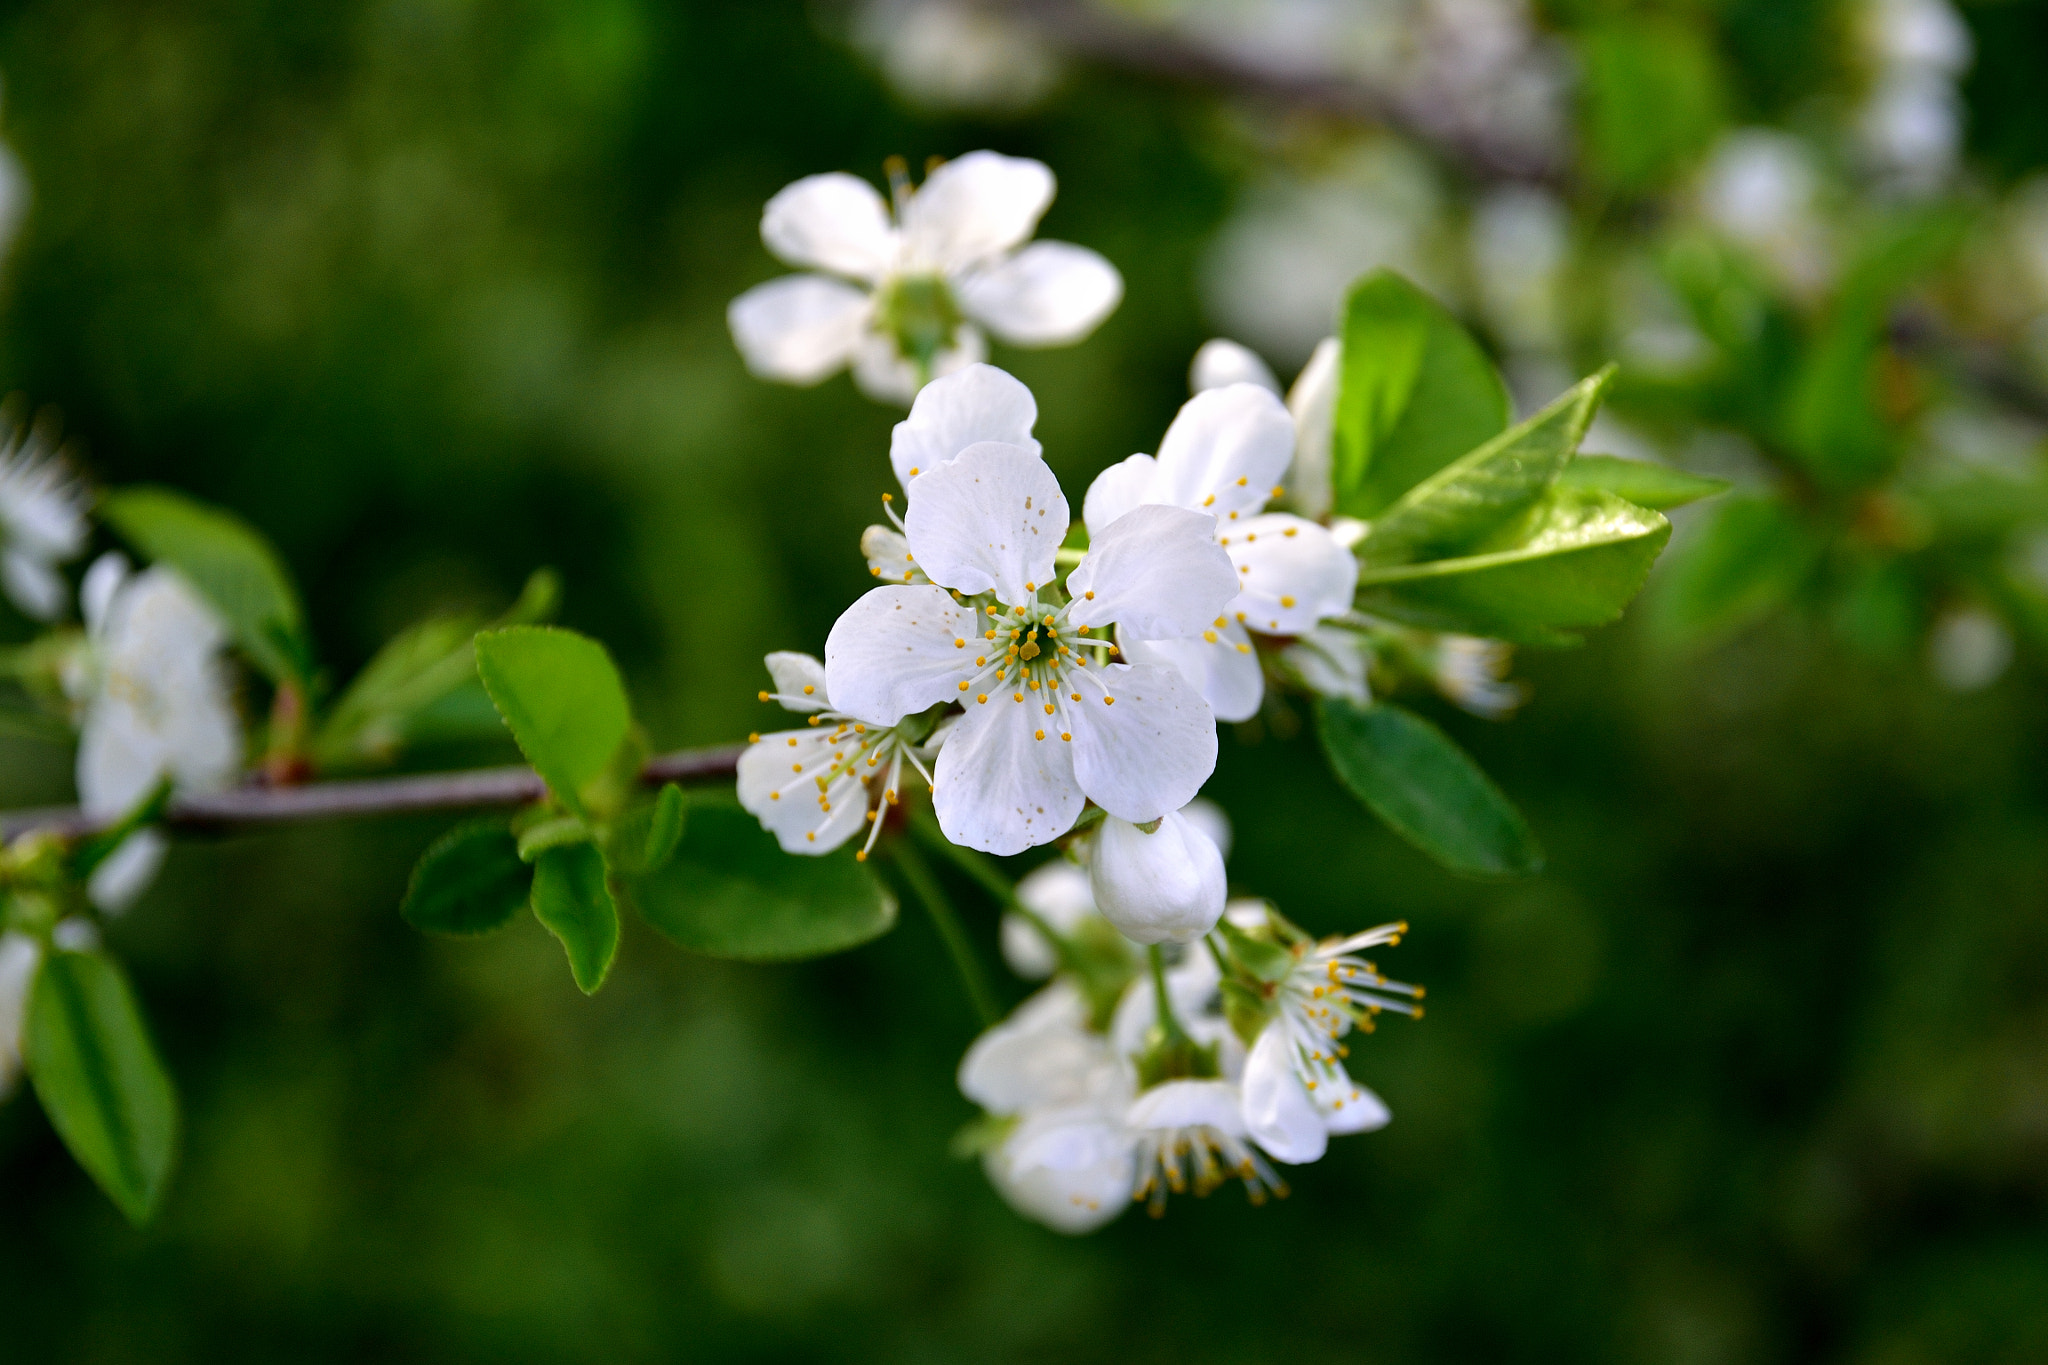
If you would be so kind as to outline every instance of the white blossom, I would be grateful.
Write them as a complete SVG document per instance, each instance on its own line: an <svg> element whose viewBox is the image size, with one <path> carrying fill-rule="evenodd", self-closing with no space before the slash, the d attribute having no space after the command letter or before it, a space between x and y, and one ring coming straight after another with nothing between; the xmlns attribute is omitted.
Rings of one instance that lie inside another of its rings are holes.
<svg viewBox="0 0 2048 1365"><path fill-rule="evenodd" d="M1226 885L1222 855L1216 844L1196 824L1177 811L1162 817L1150 832L1136 824L1109 816L1095 835L1088 871L1093 898L1101 914L1122 934L1136 943L1193 942L1214 927L1224 908Z"/></svg>
<svg viewBox="0 0 2048 1365"><path fill-rule="evenodd" d="M1432 678L1439 693L1459 707L1482 718L1497 720L1506 718L1527 699L1524 687L1506 679L1513 657L1512 646L1500 641L1457 634L1438 635L1431 652Z"/></svg>
<svg viewBox="0 0 2048 1365"><path fill-rule="evenodd" d="M228 637L217 616L172 569L160 566L132 575L123 556L110 552L91 565L80 593L87 641L66 667L65 685L80 719L76 779L82 807L91 816L111 820L126 813L168 777L178 792L219 790L236 780L241 760L241 733L221 652ZM95 870L87 889L103 909L119 910L134 900L153 877L166 849L162 834L141 829Z"/></svg>
<svg viewBox="0 0 2048 1365"><path fill-rule="evenodd" d="M1231 564L1216 544L1212 516L1170 506L1139 507L1102 529L1058 592L1055 582L1057 554L1069 527L1068 505L1050 468L1029 447L981 441L917 479L904 524L908 552L931 583L877 586L836 621L826 645L827 686L835 707L866 723L885 726L950 701L965 708L939 754L933 807L948 839L985 851L1009 855L1066 833L1090 798L1112 815L1139 823L1158 819L1189 801L1213 768L1217 741L1210 707L1170 667L1107 662L1114 647L1098 633L1115 623L1120 635L1168 639L1200 630L1233 594Z"/></svg>
<svg viewBox="0 0 2048 1365"><path fill-rule="evenodd" d="M1228 553L1238 577L1239 594L1196 635L1162 639L1128 628L1120 637L1133 661L1172 665L1203 691L1219 720L1245 720L1257 713L1263 694L1263 674L1251 632L1290 637L1308 632L1324 619L1350 611L1358 570L1356 559L1319 524L1290 513L1261 513L1267 501L1281 494L1280 480L1293 459L1297 433L1291 416L1269 389L1242 382L1198 393L1183 406L1161 443L1159 456L1136 454L1104 471L1091 485L1083 509L1092 537L1135 508L1158 505L1200 510L1215 517L1217 543Z"/></svg>
<svg viewBox="0 0 2048 1365"><path fill-rule="evenodd" d="M769 250L788 264L817 272L782 277L748 290L727 309L731 332L750 370L763 378L797 384L814 384L850 365L862 390L884 401L908 402L926 379L953 372L984 358L987 332L1012 346L1041 347L1071 344L1088 335L1120 302L1123 282L1113 266L1094 251L1060 241L1027 242L1054 195L1054 176L1039 162L980 151L939 165L915 191L899 179L893 211L874 188L856 176L836 172L806 177L781 190L766 206L760 231Z"/></svg>
<svg viewBox="0 0 2048 1365"><path fill-rule="evenodd" d="M88 494L36 429L16 431L0 441L0 586L23 613L37 620L50 621L65 613L70 591L55 566L76 556L84 549L88 533L86 514Z"/></svg>
<svg viewBox="0 0 2048 1365"><path fill-rule="evenodd" d="M0 935L0 1098L10 1093L20 1071L23 1059L22 1050L29 994L43 952L36 939L26 934L11 931Z"/></svg>
<svg viewBox="0 0 2048 1365"><path fill-rule="evenodd" d="M1016 884L1016 901L1056 934L1069 936L1098 913L1087 869L1061 856L1036 868ZM1050 977L1058 965L1058 957L1040 929L1023 915L1007 912L1002 918L999 931L1000 948L1006 962L1017 975L1031 980Z"/></svg>
<svg viewBox="0 0 2048 1365"><path fill-rule="evenodd" d="M829 708L824 666L812 656L780 650L764 658L776 689L758 695L809 717L808 728L752 735L737 764L737 793L741 806L756 817L788 853L820 855L834 851L866 826L869 834L858 856L863 861L878 837L887 805L897 804L904 764L931 780L918 746L897 726L872 726Z"/></svg>

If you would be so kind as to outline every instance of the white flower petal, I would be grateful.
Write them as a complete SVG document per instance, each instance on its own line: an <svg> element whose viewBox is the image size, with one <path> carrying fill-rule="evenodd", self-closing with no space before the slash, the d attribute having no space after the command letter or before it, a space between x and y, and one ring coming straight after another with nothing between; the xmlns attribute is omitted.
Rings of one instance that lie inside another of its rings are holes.
<svg viewBox="0 0 2048 1365"><path fill-rule="evenodd" d="M775 651L765 656L764 663L785 709L800 713L821 711L829 704L824 667L820 660L805 653L793 651Z"/></svg>
<svg viewBox="0 0 2048 1365"><path fill-rule="evenodd" d="M728 306L729 329L748 369L759 378L799 385L816 384L846 366L862 339L872 309L867 294L847 284L816 275L792 275L773 280L746 291Z"/></svg>
<svg viewBox="0 0 2048 1365"><path fill-rule="evenodd" d="M890 269L898 253L897 235L882 197L867 181L841 171L808 176L785 187L766 203L761 223L761 235L768 249L788 264L873 282Z"/></svg>
<svg viewBox="0 0 2048 1365"><path fill-rule="evenodd" d="M1199 393L1183 405L1162 441L1158 456L1159 476L1151 500L1213 513L1226 528L1233 515L1255 512L1271 497L1291 459L1295 438L1292 418L1274 393L1252 384L1241 383Z"/></svg>
<svg viewBox="0 0 2048 1365"><path fill-rule="evenodd" d="M1014 1115L1028 1108L1084 1100L1096 1068L1114 1064L1105 1038L1086 1030L1086 1007L1072 986L1062 981L1039 993L1013 1016L980 1034L961 1062L956 1078L962 1094L993 1115Z"/></svg>
<svg viewBox="0 0 2048 1365"><path fill-rule="evenodd" d="M10 1092L22 1066L21 1045L29 992L41 959L41 948L35 939L24 933L10 931L0 936L0 1098Z"/></svg>
<svg viewBox="0 0 2048 1365"><path fill-rule="evenodd" d="M1079 1235L1093 1230L1116 1218L1129 1204L1136 1173L1135 1142L1116 1120L1087 1106L1028 1115L1004 1144L984 1158L984 1168L997 1191L1019 1213L1060 1232Z"/></svg>
<svg viewBox="0 0 2048 1365"><path fill-rule="evenodd" d="M910 552L907 539L892 527L876 524L866 527L861 538L861 549L872 575L887 582L906 583L927 581L918 569Z"/></svg>
<svg viewBox="0 0 2048 1365"><path fill-rule="evenodd" d="M1091 681L1073 688L1084 700L1069 704L1074 772L1082 790L1112 815L1142 824L1178 810L1196 795L1215 767L1217 743L1214 721L1206 702L1175 670L1150 665L1115 665L1090 671Z"/></svg>
<svg viewBox="0 0 2048 1365"><path fill-rule="evenodd" d="M1197 393L1238 383L1251 383L1275 393L1281 393L1278 381L1264 360L1248 348L1231 340L1216 338L1204 343L1198 350L1191 365L1189 379L1191 391Z"/></svg>
<svg viewBox="0 0 2048 1365"><path fill-rule="evenodd" d="M1028 239L1054 196L1055 182L1049 168L1036 161L979 150L938 166L911 198L902 215L905 267L954 274L1012 249Z"/></svg>
<svg viewBox="0 0 2048 1365"><path fill-rule="evenodd" d="M1319 621L1349 611L1358 576L1358 561L1321 526L1290 514L1270 513L1240 521L1223 534L1221 541L1236 569L1241 593L1225 610L1234 620L1241 612L1249 628L1270 634L1297 635L1312 629Z"/></svg>
<svg viewBox="0 0 2048 1365"><path fill-rule="evenodd" d="M997 442L1041 453L1041 446L1031 435L1037 416L1036 401L1025 385L997 367L973 363L934 381L917 393L908 417L893 428L890 456L894 472L906 491L913 477L957 457L967 447L982 442Z"/></svg>
<svg viewBox="0 0 2048 1365"><path fill-rule="evenodd" d="M852 359L855 382L864 394L877 401L909 406L918 392L922 380L915 366L899 352L895 338L872 330L860 338ZM932 379L944 377L985 359L987 352L986 339L978 328L965 322L956 329L951 348L939 351L933 360Z"/></svg>
<svg viewBox="0 0 2048 1365"><path fill-rule="evenodd" d="M1224 616L1222 626L1213 626L1203 635L1163 641L1129 641L1123 644L1123 656L1131 663L1174 667L1204 696L1218 722L1242 722L1257 714L1263 698L1263 670L1244 627ZM1206 637L1213 632L1214 642Z"/></svg>
<svg viewBox="0 0 2048 1365"><path fill-rule="evenodd" d="M133 905L155 878L168 851L168 841L161 831L150 827L136 831L95 868L88 880L87 893L92 903L107 914L120 914Z"/></svg>
<svg viewBox="0 0 2048 1365"><path fill-rule="evenodd" d="M1114 522L1139 505L1156 500L1150 494L1157 476L1157 462L1148 454L1135 454L1102 471L1091 484L1084 499L1084 520L1091 537L1099 536Z"/></svg>
<svg viewBox="0 0 2048 1365"><path fill-rule="evenodd" d="M1176 1080L1160 1084L1140 1095L1131 1105L1125 1121L1136 1130L1203 1126L1213 1128L1229 1136L1244 1137L1247 1131L1236 1086L1221 1080Z"/></svg>
<svg viewBox="0 0 2048 1365"><path fill-rule="evenodd" d="M1124 284L1115 267L1099 254L1082 246L1061 242L1036 242L1004 261L974 272L955 283L962 309L1002 341L1019 347L1048 347L1077 343L1098 327L1120 303Z"/></svg>
<svg viewBox="0 0 2048 1365"><path fill-rule="evenodd" d="M762 823L787 853L817 855L830 852L867 827L868 793L860 775L835 761L835 755L852 752L842 741L835 744L833 729L819 727L765 734L742 753L736 768L739 803ZM819 788L816 778L826 776L826 788Z"/></svg>
<svg viewBox="0 0 2048 1365"><path fill-rule="evenodd" d="M1281 652L1281 660L1309 689L1322 695L1346 699L1362 707L1370 702L1369 672L1371 659L1366 641L1358 632L1329 626L1320 626L1305 633Z"/></svg>
<svg viewBox="0 0 2048 1365"><path fill-rule="evenodd" d="M1294 1067L1294 1047L1283 1025L1277 1021L1266 1026L1248 1054L1242 1081L1242 1105L1251 1138L1275 1160L1291 1164L1302 1164L1320 1159L1327 1149L1328 1131L1322 1116Z"/></svg>
<svg viewBox="0 0 2048 1365"><path fill-rule="evenodd" d="M1015 891L1018 902L1035 914L1057 933L1071 933L1082 921L1096 912L1087 871L1061 856L1037 868L1020 880ZM1006 962L1019 976L1034 980L1051 975L1058 965L1057 956L1035 924L1015 913L1003 915L1000 925L1000 946Z"/></svg>
<svg viewBox="0 0 2048 1365"><path fill-rule="evenodd" d="M68 598L68 587L62 576L45 560L10 546L0 552L0 586L25 615L34 620L51 621L62 615Z"/></svg>
<svg viewBox="0 0 2048 1365"><path fill-rule="evenodd" d="M1034 451L1023 447L984 442L969 447L952 460L920 476L905 519L905 530L917 562L935 583L973 595L993 589L1003 603L1019 606L1031 599L1036 587L1052 582L1057 551L1069 528L1069 508L1052 471Z"/></svg>
<svg viewBox="0 0 2048 1365"><path fill-rule="evenodd" d="M1319 519L1329 512L1332 501L1332 452L1335 412L1341 374L1341 343L1332 337L1320 342L1289 392L1287 402L1296 427L1294 452L1284 485L1293 508L1306 516Z"/></svg>
<svg viewBox="0 0 2048 1365"><path fill-rule="evenodd" d="M1227 813L1215 802L1205 797L1198 797L1183 807L1180 813L1216 846L1219 855L1227 860L1231 852L1233 837L1232 827Z"/></svg>
<svg viewBox="0 0 2048 1365"><path fill-rule="evenodd" d="M1096 836L1088 872L1095 900L1103 916L1123 934L1139 944L1193 942L1214 927L1223 912L1226 890L1223 860L1214 842L1178 810L1163 817L1152 834L1113 816L1106 819Z"/></svg>
<svg viewBox="0 0 2048 1365"><path fill-rule="evenodd" d="M969 702L965 715L941 751L935 772L934 809L944 834L956 844L1007 857L1066 834L1086 803L1074 772L1077 743L1066 743L1044 725L1052 718L1044 716L1031 692L1019 703L1008 690L989 694L987 702Z"/></svg>
<svg viewBox="0 0 2048 1365"><path fill-rule="evenodd" d="M103 635L107 627L110 606L118 590L130 575L130 565L125 556L117 551L109 551L99 556L88 569L81 584L80 597L81 612L89 632L96 636Z"/></svg>
<svg viewBox="0 0 2048 1365"><path fill-rule="evenodd" d="M825 653L827 692L836 710L875 725L888 725L940 702L959 700L959 680L973 672L973 640L978 634L974 609L957 604L942 588L923 584L879 586L862 596L839 617L828 636Z"/></svg>
<svg viewBox="0 0 2048 1365"><path fill-rule="evenodd" d="M1313 1097L1327 1131L1334 1135L1378 1130L1391 1121L1390 1110L1376 1093L1349 1080L1348 1074L1339 1066L1333 1076L1320 1083Z"/></svg>
<svg viewBox="0 0 2048 1365"><path fill-rule="evenodd" d="M1068 618L1077 624L1096 627L1115 622L1122 631L1137 639L1170 639L1194 634L1205 628L1238 592L1238 576L1216 540L1214 518L1176 506L1145 504L1124 514L1093 538L1087 554L1069 576L1068 591L1076 598Z"/></svg>

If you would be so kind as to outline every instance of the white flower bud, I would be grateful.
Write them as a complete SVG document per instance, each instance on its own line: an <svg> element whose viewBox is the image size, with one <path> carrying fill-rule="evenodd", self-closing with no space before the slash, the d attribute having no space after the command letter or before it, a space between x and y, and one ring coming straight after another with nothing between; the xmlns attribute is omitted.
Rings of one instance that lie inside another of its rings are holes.
<svg viewBox="0 0 2048 1365"><path fill-rule="evenodd" d="M1108 817L1098 833L1090 866L1090 879L1098 910L1125 936L1141 944L1195 941L1215 925L1223 910L1226 888L1222 857L1214 842L1178 810L1163 817L1152 834L1116 817Z"/></svg>

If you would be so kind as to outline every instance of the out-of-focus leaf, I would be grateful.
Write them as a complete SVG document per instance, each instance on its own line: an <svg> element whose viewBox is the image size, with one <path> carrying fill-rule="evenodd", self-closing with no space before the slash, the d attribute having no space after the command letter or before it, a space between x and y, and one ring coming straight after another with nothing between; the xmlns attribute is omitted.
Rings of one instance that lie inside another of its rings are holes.
<svg viewBox="0 0 2048 1365"><path fill-rule="evenodd" d="M367 663L329 712L313 744L314 761L324 769L357 763L387 761L401 746L424 730L439 738L469 737L495 730L501 723L478 682L472 640L483 621L468 614L428 618L397 634ZM501 626L530 623L551 616L560 585L552 570L542 569L530 576L518 600L496 623ZM465 688L475 689L473 699L483 706L444 708L436 717L428 715L440 702ZM465 725L450 734L449 717L461 717Z"/></svg>
<svg viewBox="0 0 2048 1365"><path fill-rule="evenodd" d="M619 937L618 915L603 860L594 844L578 843L550 849L540 854L534 868L531 902L535 915L564 945L576 984L586 994L593 994L603 983L615 958Z"/></svg>
<svg viewBox="0 0 2048 1365"><path fill-rule="evenodd" d="M1599 405L1600 397L1613 372L1612 366L1578 383L1546 408L1420 482L1374 522L1356 552L1366 568L1383 568L1467 552L1536 503L1567 465Z"/></svg>
<svg viewBox="0 0 2048 1365"><path fill-rule="evenodd" d="M631 883L641 913L660 932L685 948L719 957L766 961L814 957L846 950L879 936L894 926L898 905L879 879L847 849L816 857L785 853L751 815L724 801L694 801L680 842L666 868Z"/></svg>
<svg viewBox="0 0 2048 1365"><path fill-rule="evenodd" d="M1554 487L1543 499L1466 556L1361 572L1358 602L1362 609L1430 629L1481 635L1528 644L1567 645L1579 642L1573 632L1613 622L1638 591L1650 567L1670 536L1670 524L1658 513L1593 489Z"/></svg>
<svg viewBox="0 0 2048 1365"><path fill-rule="evenodd" d="M1373 517L1420 481L1501 432L1511 411L1506 390L1488 357L1456 319L1435 300L1398 274L1380 269L1357 283L1348 297L1343 325L1342 374L1334 428L1333 477L1337 511L1357 517Z"/></svg>
<svg viewBox="0 0 2048 1365"><path fill-rule="evenodd" d="M1605 455L1580 454L1568 464L1558 479L1558 487L1604 490L1639 506L1663 512L1727 490L1731 485L1725 480L1696 475L1664 465Z"/></svg>
<svg viewBox="0 0 2048 1365"><path fill-rule="evenodd" d="M501 927L528 899L532 873L519 856L516 841L502 818L479 820L456 827L430 847L416 865L400 912L409 924L424 931L452 935L475 935Z"/></svg>
<svg viewBox="0 0 2048 1365"><path fill-rule="evenodd" d="M149 560L174 567L216 610L249 660L275 681L306 684L311 672L311 649L297 592L278 554L265 538L235 515L165 488L135 487L107 494L100 509L114 528Z"/></svg>
<svg viewBox="0 0 2048 1365"><path fill-rule="evenodd" d="M616 669L602 645L575 632L549 627L520 626L479 634L475 642L478 671L489 694L523 752L556 797L582 814L585 787L605 774L630 732L631 720L625 691Z"/></svg>
<svg viewBox="0 0 2048 1365"><path fill-rule="evenodd" d="M93 952L54 952L44 960L31 989L24 1053L36 1093L49 1119L71 1153L131 1221L140 1226L153 1215L167 1186L173 1163L178 1125L177 1096L162 1066L123 974L109 958Z"/></svg>
<svg viewBox="0 0 2048 1365"><path fill-rule="evenodd" d="M1710 510L1711 519L1674 553L1652 605L1652 621L1670 643L1697 643L1735 631L1784 603L1815 566L1823 547L1794 511L1781 500L1766 496L1731 497Z"/></svg>
<svg viewBox="0 0 2048 1365"><path fill-rule="evenodd" d="M171 778L163 777L112 824L95 832L78 843L71 853L71 875L81 881L87 880L98 867L118 850L136 830L155 822L161 817L173 791Z"/></svg>
<svg viewBox="0 0 2048 1365"><path fill-rule="evenodd" d="M1725 118L1724 80L1713 49L1698 27L1662 18L1637 16L1607 22L1586 33L1579 44L1583 65L1584 130L1591 173L1609 188L1628 195L1654 188L1667 181L1710 143Z"/></svg>
<svg viewBox="0 0 2048 1365"><path fill-rule="evenodd" d="M664 785L652 802L640 803L627 810L614 823L605 849L608 860L617 873L632 876L646 875L663 868L674 854L684 829L687 803L681 788L672 782Z"/></svg>
<svg viewBox="0 0 2048 1365"><path fill-rule="evenodd" d="M1430 722L1400 707L1381 701L1362 708L1341 700L1326 698L1317 701L1318 725L1324 750L1339 779L1387 825L1448 869L1469 876L1490 878L1529 875L1541 869L1544 855L1522 816L1468 755Z"/></svg>

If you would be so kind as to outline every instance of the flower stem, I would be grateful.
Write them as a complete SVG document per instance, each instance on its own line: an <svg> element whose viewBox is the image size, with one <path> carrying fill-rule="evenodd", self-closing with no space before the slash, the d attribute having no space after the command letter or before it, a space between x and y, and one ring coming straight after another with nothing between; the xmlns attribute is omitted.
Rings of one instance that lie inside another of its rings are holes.
<svg viewBox="0 0 2048 1365"><path fill-rule="evenodd" d="M1000 1019L1000 1010L954 909L912 841L897 841L890 847L891 855L913 895L924 905L949 953L971 1003L984 1028L993 1026Z"/></svg>
<svg viewBox="0 0 2048 1365"><path fill-rule="evenodd" d="M911 817L910 827L914 837L939 852L998 901L1006 912L1017 914L1031 924L1057 956L1064 962L1071 954L1071 945L1041 915L1017 900L1014 885L983 856L974 851L952 843L935 826L926 812L920 810Z"/></svg>
<svg viewBox="0 0 2048 1365"><path fill-rule="evenodd" d="M1169 1045L1191 1042L1174 1014L1165 979L1163 952L1157 943L1147 947L1148 964L1154 990L1156 1021Z"/></svg>

